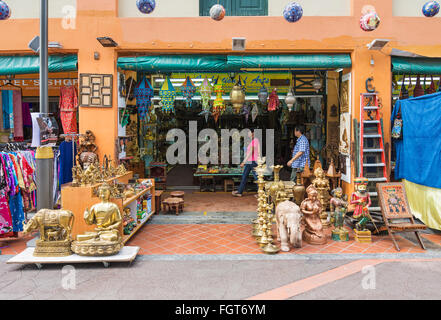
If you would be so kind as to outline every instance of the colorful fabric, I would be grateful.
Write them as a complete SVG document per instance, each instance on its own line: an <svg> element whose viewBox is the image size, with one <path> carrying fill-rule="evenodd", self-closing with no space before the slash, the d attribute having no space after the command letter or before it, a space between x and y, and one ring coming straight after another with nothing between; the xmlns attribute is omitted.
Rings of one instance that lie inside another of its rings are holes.
<svg viewBox="0 0 441 320"><path fill-rule="evenodd" d="M9 233L13 231L12 220L9 205L5 191L0 189L0 235L3 235Z"/></svg>
<svg viewBox="0 0 441 320"><path fill-rule="evenodd" d="M134 89L134 95L136 99L136 103L140 119L145 121L148 113L152 103L151 99L152 99L154 95L154 91L149 81L144 77L136 85Z"/></svg>
<svg viewBox="0 0 441 320"><path fill-rule="evenodd" d="M71 133L75 135L78 131L77 126L77 113L76 115L78 104L78 100L75 86L66 86L60 88L60 101L59 99L60 116L64 133L67 134Z"/></svg>
<svg viewBox="0 0 441 320"><path fill-rule="evenodd" d="M273 90L269 97L268 110L269 111L273 111L277 110L280 104L279 98L277 94L277 90L275 89L273 89Z"/></svg>
<svg viewBox="0 0 441 320"><path fill-rule="evenodd" d="M13 95L12 90L2 90L2 104L3 124L3 129L13 129Z"/></svg>
<svg viewBox="0 0 441 320"><path fill-rule="evenodd" d="M161 97L162 109L165 112L173 112L175 111L174 107L174 103L176 96L176 91L173 86L169 78L167 77L162 86L159 92L159 96Z"/></svg>
<svg viewBox="0 0 441 320"><path fill-rule="evenodd" d="M32 127L32 120L30 110L31 108L31 104L29 103L22 103L22 109L23 123L23 127Z"/></svg>
<svg viewBox="0 0 441 320"><path fill-rule="evenodd" d="M21 90L12 90L13 98L13 112L14 118L13 116L14 126L14 140L17 141L23 141L24 139L23 124L23 116L22 95Z"/></svg>
<svg viewBox="0 0 441 320"><path fill-rule="evenodd" d="M297 142L293 150L292 157L293 157L299 152L303 152L303 154L297 159L292 163L291 167L297 169L304 168L307 164L309 167L310 163L310 157L309 159L310 149L308 140L305 135L301 135L297 140Z"/></svg>

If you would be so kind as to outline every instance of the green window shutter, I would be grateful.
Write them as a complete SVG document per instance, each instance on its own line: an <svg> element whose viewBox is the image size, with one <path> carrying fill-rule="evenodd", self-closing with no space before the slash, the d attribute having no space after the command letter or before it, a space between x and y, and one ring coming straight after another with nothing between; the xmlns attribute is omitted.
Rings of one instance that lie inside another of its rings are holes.
<svg viewBox="0 0 441 320"><path fill-rule="evenodd" d="M268 14L268 0L234 0L233 15L238 16L267 16Z"/></svg>
<svg viewBox="0 0 441 320"><path fill-rule="evenodd" d="M219 3L220 4L225 8L226 12L226 16L230 16L234 15L232 12L232 2L236 1L238 0L199 0L199 8L200 16L209 16L209 12L212 6Z"/></svg>

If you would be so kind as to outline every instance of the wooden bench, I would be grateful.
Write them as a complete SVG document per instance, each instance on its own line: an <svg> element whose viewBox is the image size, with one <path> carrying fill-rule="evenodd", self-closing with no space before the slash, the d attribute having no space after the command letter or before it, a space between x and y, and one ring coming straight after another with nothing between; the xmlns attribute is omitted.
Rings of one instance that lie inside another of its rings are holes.
<svg viewBox="0 0 441 320"><path fill-rule="evenodd" d="M404 184L400 183L377 183L376 187L378 194L382 213L385 224L397 251L401 251L394 237L394 233L405 232L414 232L421 247L425 250L425 247L419 233L419 231L427 229L425 225L415 223L408 202Z"/></svg>
<svg viewBox="0 0 441 320"><path fill-rule="evenodd" d="M162 209L161 205L162 203L162 199L163 191L161 190L155 190L155 204L156 212L159 213L160 213Z"/></svg>

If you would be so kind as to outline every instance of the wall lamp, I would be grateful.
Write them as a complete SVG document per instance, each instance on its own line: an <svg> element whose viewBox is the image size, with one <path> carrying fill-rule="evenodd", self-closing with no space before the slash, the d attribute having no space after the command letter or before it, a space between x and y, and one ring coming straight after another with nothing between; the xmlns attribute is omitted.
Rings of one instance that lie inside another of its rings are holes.
<svg viewBox="0 0 441 320"><path fill-rule="evenodd" d="M97 39L103 47L117 47L118 45L112 38L108 37L98 37Z"/></svg>

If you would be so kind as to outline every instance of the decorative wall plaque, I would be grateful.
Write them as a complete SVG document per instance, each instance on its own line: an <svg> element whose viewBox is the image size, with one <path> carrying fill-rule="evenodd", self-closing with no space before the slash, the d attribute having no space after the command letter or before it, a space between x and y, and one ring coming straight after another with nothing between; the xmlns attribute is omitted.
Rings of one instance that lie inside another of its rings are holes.
<svg viewBox="0 0 441 320"><path fill-rule="evenodd" d="M113 83L113 74L80 74L79 92L80 98L80 107L112 107Z"/></svg>

